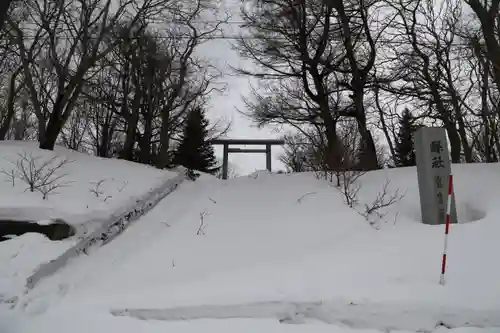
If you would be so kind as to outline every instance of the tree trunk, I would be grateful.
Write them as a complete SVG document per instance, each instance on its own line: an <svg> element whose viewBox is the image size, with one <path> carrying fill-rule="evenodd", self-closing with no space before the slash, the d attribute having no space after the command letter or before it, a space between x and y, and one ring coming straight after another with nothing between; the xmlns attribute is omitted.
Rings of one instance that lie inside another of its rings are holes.
<svg viewBox="0 0 500 333"><path fill-rule="evenodd" d="M63 120L59 117L51 117L47 125L45 135L43 139L40 143L39 148L42 149L49 150L53 150L58 137L63 126Z"/></svg>
<svg viewBox="0 0 500 333"><path fill-rule="evenodd" d="M75 84L71 83L66 86L65 87L63 78L59 78L58 94L50 115L49 120L45 129L45 137L40 142L40 149L53 150L59 134L69 118L74 107L78 96L77 91L81 90L82 83Z"/></svg>
<svg viewBox="0 0 500 333"><path fill-rule="evenodd" d="M462 115L462 109L460 101L460 97L454 86L454 82L452 78L451 70L447 66L445 69L446 75L446 79L448 84L448 88L451 100L451 105L453 109L454 113L455 123L457 127L457 133L460 138L466 163L473 163L473 149L469 144L468 135L467 137L466 127L464 119Z"/></svg>
<svg viewBox="0 0 500 333"><path fill-rule="evenodd" d="M97 155L100 157L109 157L108 155L109 151L110 133L110 128L109 130L110 125L108 119L106 119L100 131L101 133L100 137L100 141L98 143L99 146L97 150Z"/></svg>
<svg viewBox="0 0 500 333"><path fill-rule="evenodd" d="M379 168L378 160L377 155L375 143L372 135L370 131L367 126L366 119L366 115L364 107L364 82L360 87L354 90L354 99L356 111L356 119L358 127L359 132L362 139L362 150L360 158L360 167L365 170L374 170Z"/></svg>
<svg viewBox="0 0 500 333"><path fill-rule="evenodd" d="M59 110L60 104L56 102L54 106L53 111L50 116L49 120L45 129L45 134L40 143L38 148L48 150L53 150L58 136L63 126L61 117L60 116L61 110Z"/></svg>
<svg viewBox="0 0 500 333"><path fill-rule="evenodd" d="M12 119L14 115L15 111L14 106L16 91L16 86L15 86L17 75L19 74L19 70L11 74L9 82L9 88L7 106L7 113L0 127L0 140L5 140L7 134L11 126Z"/></svg>
<svg viewBox="0 0 500 333"><path fill-rule="evenodd" d="M359 159L361 169L366 170L375 170L379 168L378 160L377 156L375 143L372 135L370 131L366 126L366 122L363 117L363 119L358 119L358 127L362 141L362 148L361 155Z"/></svg>
<svg viewBox="0 0 500 333"><path fill-rule="evenodd" d="M143 110L143 134L140 143L140 155L141 153L140 159L142 163L147 164L151 164L151 145L152 129L153 113L151 109L153 108L150 88L147 93L148 99L145 106Z"/></svg>
<svg viewBox="0 0 500 333"><path fill-rule="evenodd" d="M445 121L445 128L447 132L449 138L450 144L450 148L451 162L454 163L461 163L461 152L462 148L461 141L459 134L454 123L449 121Z"/></svg>
<svg viewBox="0 0 500 333"><path fill-rule="evenodd" d="M40 143L39 148L47 150L53 150L58 137L64 125L66 120L63 116L63 102L65 99L65 93L60 93L57 97L50 115L49 120L45 129L45 134ZM72 106L68 103L66 107L70 107Z"/></svg>
<svg viewBox="0 0 500 333"><path fill-rule="evenodd" d="M170 123L169 118L170 113L170 111L162 112L162 118L160 136L160 141L158 155L157 167L161 169L166 168L170 163L170 154L169 150L170 142L170 131L169 127Z"/></svg>
<svg viewBox="0 0 500 333"><path fill-rule="evenodd" d="M127 118L127 125L126 138L123 149L120 155L121 158L129 161L133 160L133 151L136 140L137 128L139 120L140 105L142 98L139 81L135 72L132 76L132 82L135 88L134 97L132 101L132 105L129 112L128 106L124 103L123 109L123 113Z"/></svg>
<svg viewBox="0 0 500 333"><path fill-rule="evenodd" d="M468 163L473 163L473 150L469 143L465 127L465 124L462 116L458 110L457 113L457 118L458 130L457 132L460 138L464 154L465 162Z"/></svg>
<svg viewBox="0 0 500 333"><path fill-rule="evenodd" d="M396 155L393 142L388 129L385 119L385 114L381 105L380 104L379 88L380 87L376 86L374 91L375 95L375 102L379 115L380 122L381 128L383 132L389 147L389 150L393 161L396 161Z"/></svg>
<svg viewBox="0 0 500 333"><path fill-rule="evenodd" d="M350 24L353 16L349 17L345 9L343 1L334 1L335 7L340 19L340 27L344 35L343 42L347 60L350 66L352 78L351 79L351 85L355 110L355 116L360 134L363 141L363 150L361 158L361 165L363 169L373 170L378 168L378 163L375 144L372 136L367 127L366 118L366 114L364 106L364 95L368 74L374 66L376 54L375 43L371 35L367 10L361 3L359 10L359 14L361 21L362 30L369 45L364 67L360 64L363 62L356 58L360 55L356 52L355 46L356 42Z"/></svg>
<svg viewBox="0 0 500 333"><path fill-rule="evenodd" d="M145 164L149 164L151 161L151 147L150 142L151 144L150 136L150 132L147 131L149 130L145 128L142 137L141 135L140 146L140 162ZM147 127L146 124L145 127Z"/></svg>
<svg viewBox="0 0 500 333"><path fill-rule="evenodd" d="M324 161L328 170L338 170L339 168L343 168L342 162L344 154L344 151L341 140L337 137L336 130L334 127L334 130L330 129L325 131L326 132L327 140L326 147L327 151L325 152L326 156L326 160Z"/></svg>
<svg viewBox="0 0 500 333"><path fill-rule="evenodd" d="M499 161L499 157L498 156L500 153L500 139L497 132L493 136L492 141L494 141L494 144L496 148L496 152L495 154L495 150L492 149L492 157L491 162L497 162Z"/></svg>
<svg viewBox="0 0 500 333"><path fill-rule="evenodd" d="M136 136L138 120L138 114L133 111L128 120L127 125L126 137L123 150L120 155L120 158L131 161L133 158L133 150L136 140Z"/></svg>
<svg viewBox="0 0 500 333"><path fill-rule="evenodd" d="M326 138L326 150L328 150L323 153L326 154L324 163L325 163L328 170L334 170L340 168L342 163L342 158L344 153L339 139L337 133L336 122L331 115L330 109L327 97L322 94L322 102L320 106L321 110L321 114L324 122Z"/></svg>

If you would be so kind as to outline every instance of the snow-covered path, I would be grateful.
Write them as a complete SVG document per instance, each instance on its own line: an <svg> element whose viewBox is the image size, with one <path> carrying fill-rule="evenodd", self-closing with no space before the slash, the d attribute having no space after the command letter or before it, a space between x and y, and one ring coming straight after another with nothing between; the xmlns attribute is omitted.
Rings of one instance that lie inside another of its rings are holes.
<svg viewBox="0 0 500 333"><path fill-rule="evenodd" d="M93 286L99 284L102 274L117 269L126 262L127 258L145 249L154 242L156 237L166 231L187 212L192 202L178 199L188 196L195 199L199 189L192 183L184 183L176 192L162 200L148 213L142 218L140 223L133 224L114 240L102 247L96 247L90 252L69 263L64 269L42 282L35 288L20 298L16 307L21 308L30 313L38 314L44 312L54 305L63 297L74 290L79 289L82 285ZM147 228L142 223L148 223Z"/></svg>

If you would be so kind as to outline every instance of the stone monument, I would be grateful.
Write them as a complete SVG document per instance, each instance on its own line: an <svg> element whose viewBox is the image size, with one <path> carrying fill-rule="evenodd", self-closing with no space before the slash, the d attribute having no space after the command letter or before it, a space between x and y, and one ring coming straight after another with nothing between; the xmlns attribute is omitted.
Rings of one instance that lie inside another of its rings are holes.
<svg viewBox="0 0 500 333"><path fill-rule="evenodd" d="M437 127L424 127L417 130L414 137L414 143L416 158L418 182L422 217L423 224L436 225L445 223L446 212L448 196L449 176L451 172L451 165L445 129ZM457 217L454 192L452 195L451 214L451 223L457 223Z"/></svg>

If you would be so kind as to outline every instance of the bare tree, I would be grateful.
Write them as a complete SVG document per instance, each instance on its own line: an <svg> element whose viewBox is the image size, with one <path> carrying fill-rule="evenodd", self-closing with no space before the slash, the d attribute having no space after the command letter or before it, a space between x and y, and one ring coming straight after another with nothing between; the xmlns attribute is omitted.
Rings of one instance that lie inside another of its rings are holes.
<svg viewBox="0 0 500 333"><path fill-rule="evenodd" d="M345 59L345 54L339 51L341 29L334 15L333 2L291 1L262 1L254 6L243 6L242 15L249 32L242 35L236 46L242 56L252 60L258 65L257 69L238 69L239 73L255 77L262 81L267 94L254 91L252 100L247 100L247 107L258 124L283 124L297 126L309 125L322 127L325 134L332 168L340 161L340 149L336 132L337 121L341 113L346 114L346 97L342 93L344 89L337 84L339 80L337 71Z"/></svg>
<svg viewBox="0 0 500 333"><path fill-rule="evenodd" d="M463 110L467 107L467 99L471 91L470 86L464 88L462 84L465 76L467 78L469 68L460 62L458 50L455 46L457 40L458 24L460 20L460 7L458 2L446 1L439 6L434 6L432 2L423 0L408 2L400 0L389 3L397 14L397 20L393 25L396 32L394 40L395 44L391 65L395 79L389 91L400 96L406 96L408 101L413 102L417 108L426 110L423 115L429 119L442 122L447 131L450 141L452 162L459 163L462 157L462 151L466 162L472 162L472 152L467 131L466 120Z"/></svg>
<svg viewBox="0 0 500 333"><path fill-rule="evenodd" d="M356 119L359 131L363 139L363 163L368 170L378 167L373 137L368 127L365 106L366 89L372 79L370 74L374 66L376 55L376 42L385 27L382 23L375 29L372 25L375 13L380 12L379 1L321 1L315 2L298 0L294 2L262 0L257 7L243 10L242 15L251 32L242 36L237 46L243 56L252 59L259 67L259 71L239 69L239 72L267 81L266 94L254 93L254 103L246 103L257 121L263 124L276 122L300 126L304 124L323 127L326 138L330 167L333 168L340 163L343 155L337 134L337 122L340 117L350 117Z"/></svg>
<svg viewBox="0 0 500 333"><path fill-rule="evenodd" d="M192 5L185 7L178 7L174 12L174 18L180 23L168 31L169 38L175 42L170 45L168 54L174 61L171 68L172 72L168 77L167 84L168 92L162 96L160 113L161 125L159 131L158 156L156 166L162 169L170 164L171 156L170 152L172 135L180 130L181 120L189 109L194 104L200 103L212 90L217 89L212 84L219 73L214 74L211 67L194 57L194 53L197 47L220 31L220 26L225 22L226 18L217 20L212 24L206 24L200 25L198 21L205 12L214 10L213 3L205 0L196 0Z"/></svg>
<svg viewBox="0 0 500 333"><path fill-rule="evenodd" d="M500 15L500 1L498 0L487 1L473 0L465 0L465 3L469 5L479 21L483 39L485 43L484 55L485 57L491 65L492 74L497 90L500 91L500 23L498 18Z"/></svg>
<svg viewBox="0 0 500 333"><path fill-rule="evenodd" d="M487 47L482 36L481 26L477 19L473 19L461 27L460 36L467 46L462 49L461 57L471 70L470 81L473 99L470 104L465 106L470 114L470 119L468 125L470 133L472 144L475 149L475 161L498 162L500 152L499 127L500 113L499 94L492 69L492 64L489 60L487 54Z"/></svg>
<svg viewBox="0 0 500 333"><path fill-rule="evenodd" d="M103 157L109 157L113 156L113 148L120 140L118 131L121 118L118 111L120 107L120 100L117 98L120 93L120 81L119 74L111 69L114 66L108 66L101 70L95 81L90 84L86 87L86 95L84 99L84 107L87 111L87 116L89 120L89 130L88 128L89 145L96 156Z"/></svg>
<svg viewBox="0 0 500 333"><path fill-rule="evenodd" d="M373 0L361 0L352 2L335 1L335 8L342 31L342 39L346 57L346 64L342 69L347 75L348 80L342 82L351 92L350 98L352 99L353 115L357 122L359 132L362 139L361 159L360 163L366 169L375 169L379 167L375 142L367 123L367 113L365 107L365 99L367 87L373 79L371 77L376 61L378 40L394 18L390 16L381 17L374 22L374 18L381 15L384 10L382 6L383 1ZM356 46L361 43L361 47Z"/></svg>
<svg viewBox="0 0 500 333"><path fill-rule="evenodd" d="M199 0L188 4L171 5L164 14L166 20L171 20L176 23L168 25L163 29L154 30L144 25L139 25L129 34L128 23L124 23L125 27L118 25L113 32L113 40L117 40L117 46L99 63L102 69L98 76L89 81L84 93L91 112L91 125L90 134L92 145L100 156L111 156L115 145L118 155L122 158L163 167L169 164L172 141L181 130L185 115L192 106L205 104L208 96L215 88L214 80L218 73L208 64L194 57L194 52L197 47L217 32L223 20L218 21L212 26L201 26L198 21L207 11L211 10L211 4L203 0Z"/></svg>
<svg viewBox="0 0 500 333"><path fill-rule="evenodd" d="M39 134L40 148L52 150L63 127L71 115L87 79L95 74L94 65L117 46L113 43L103 43L108 39L114 26L123 18L128 17L130 24L126 27L131 30L136 22L144 18L153 16L167 4L169 0L159 1L121 1L116 6L112 6L112 0L83 0L73 1L65 0L56 2L29 0L24 2L29 19L23 20L8 19L9 27L15 36L26 82L30 92L30 98L39 123ZM52 91L47 91L45 85L36 85L37 70L42 67L49 77L52 84ZM34 56L33 49L44 49L43 58ZM28 50L26 44L31 45Z"/></svg>

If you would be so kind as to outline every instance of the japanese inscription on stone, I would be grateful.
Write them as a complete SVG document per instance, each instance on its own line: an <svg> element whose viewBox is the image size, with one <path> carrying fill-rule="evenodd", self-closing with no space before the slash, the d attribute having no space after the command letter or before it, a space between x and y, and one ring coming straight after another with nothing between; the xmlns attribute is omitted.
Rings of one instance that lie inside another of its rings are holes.
<svg viewBox="0 0 500 333"><path fill-rule="evenodd" d="M425 127L418 130L415 134L415 148L421 209L423 222L427 224L441 224L445 223L446 210L448 197L448 185L451 166L447 148L446 133L443 128L435 128ZM452 200L452 222L456 222L456 214L454 202Z"/></svg>
<svg viewBox="0 0 500 333"><path fill-rule="evenodd" d="M436 174L433 177L438 206L438 218L441 222L445 220L445 202L444 198L447 193L443 193L444 188L444 182L446 178L446 174L442 174L442 169L445 169L444 160L443 162L442 154L444 151L443 144L447 143L440 140L435 140L430 142L430 150L432 158L432 169L439 169L434 171Z"/></svg>

